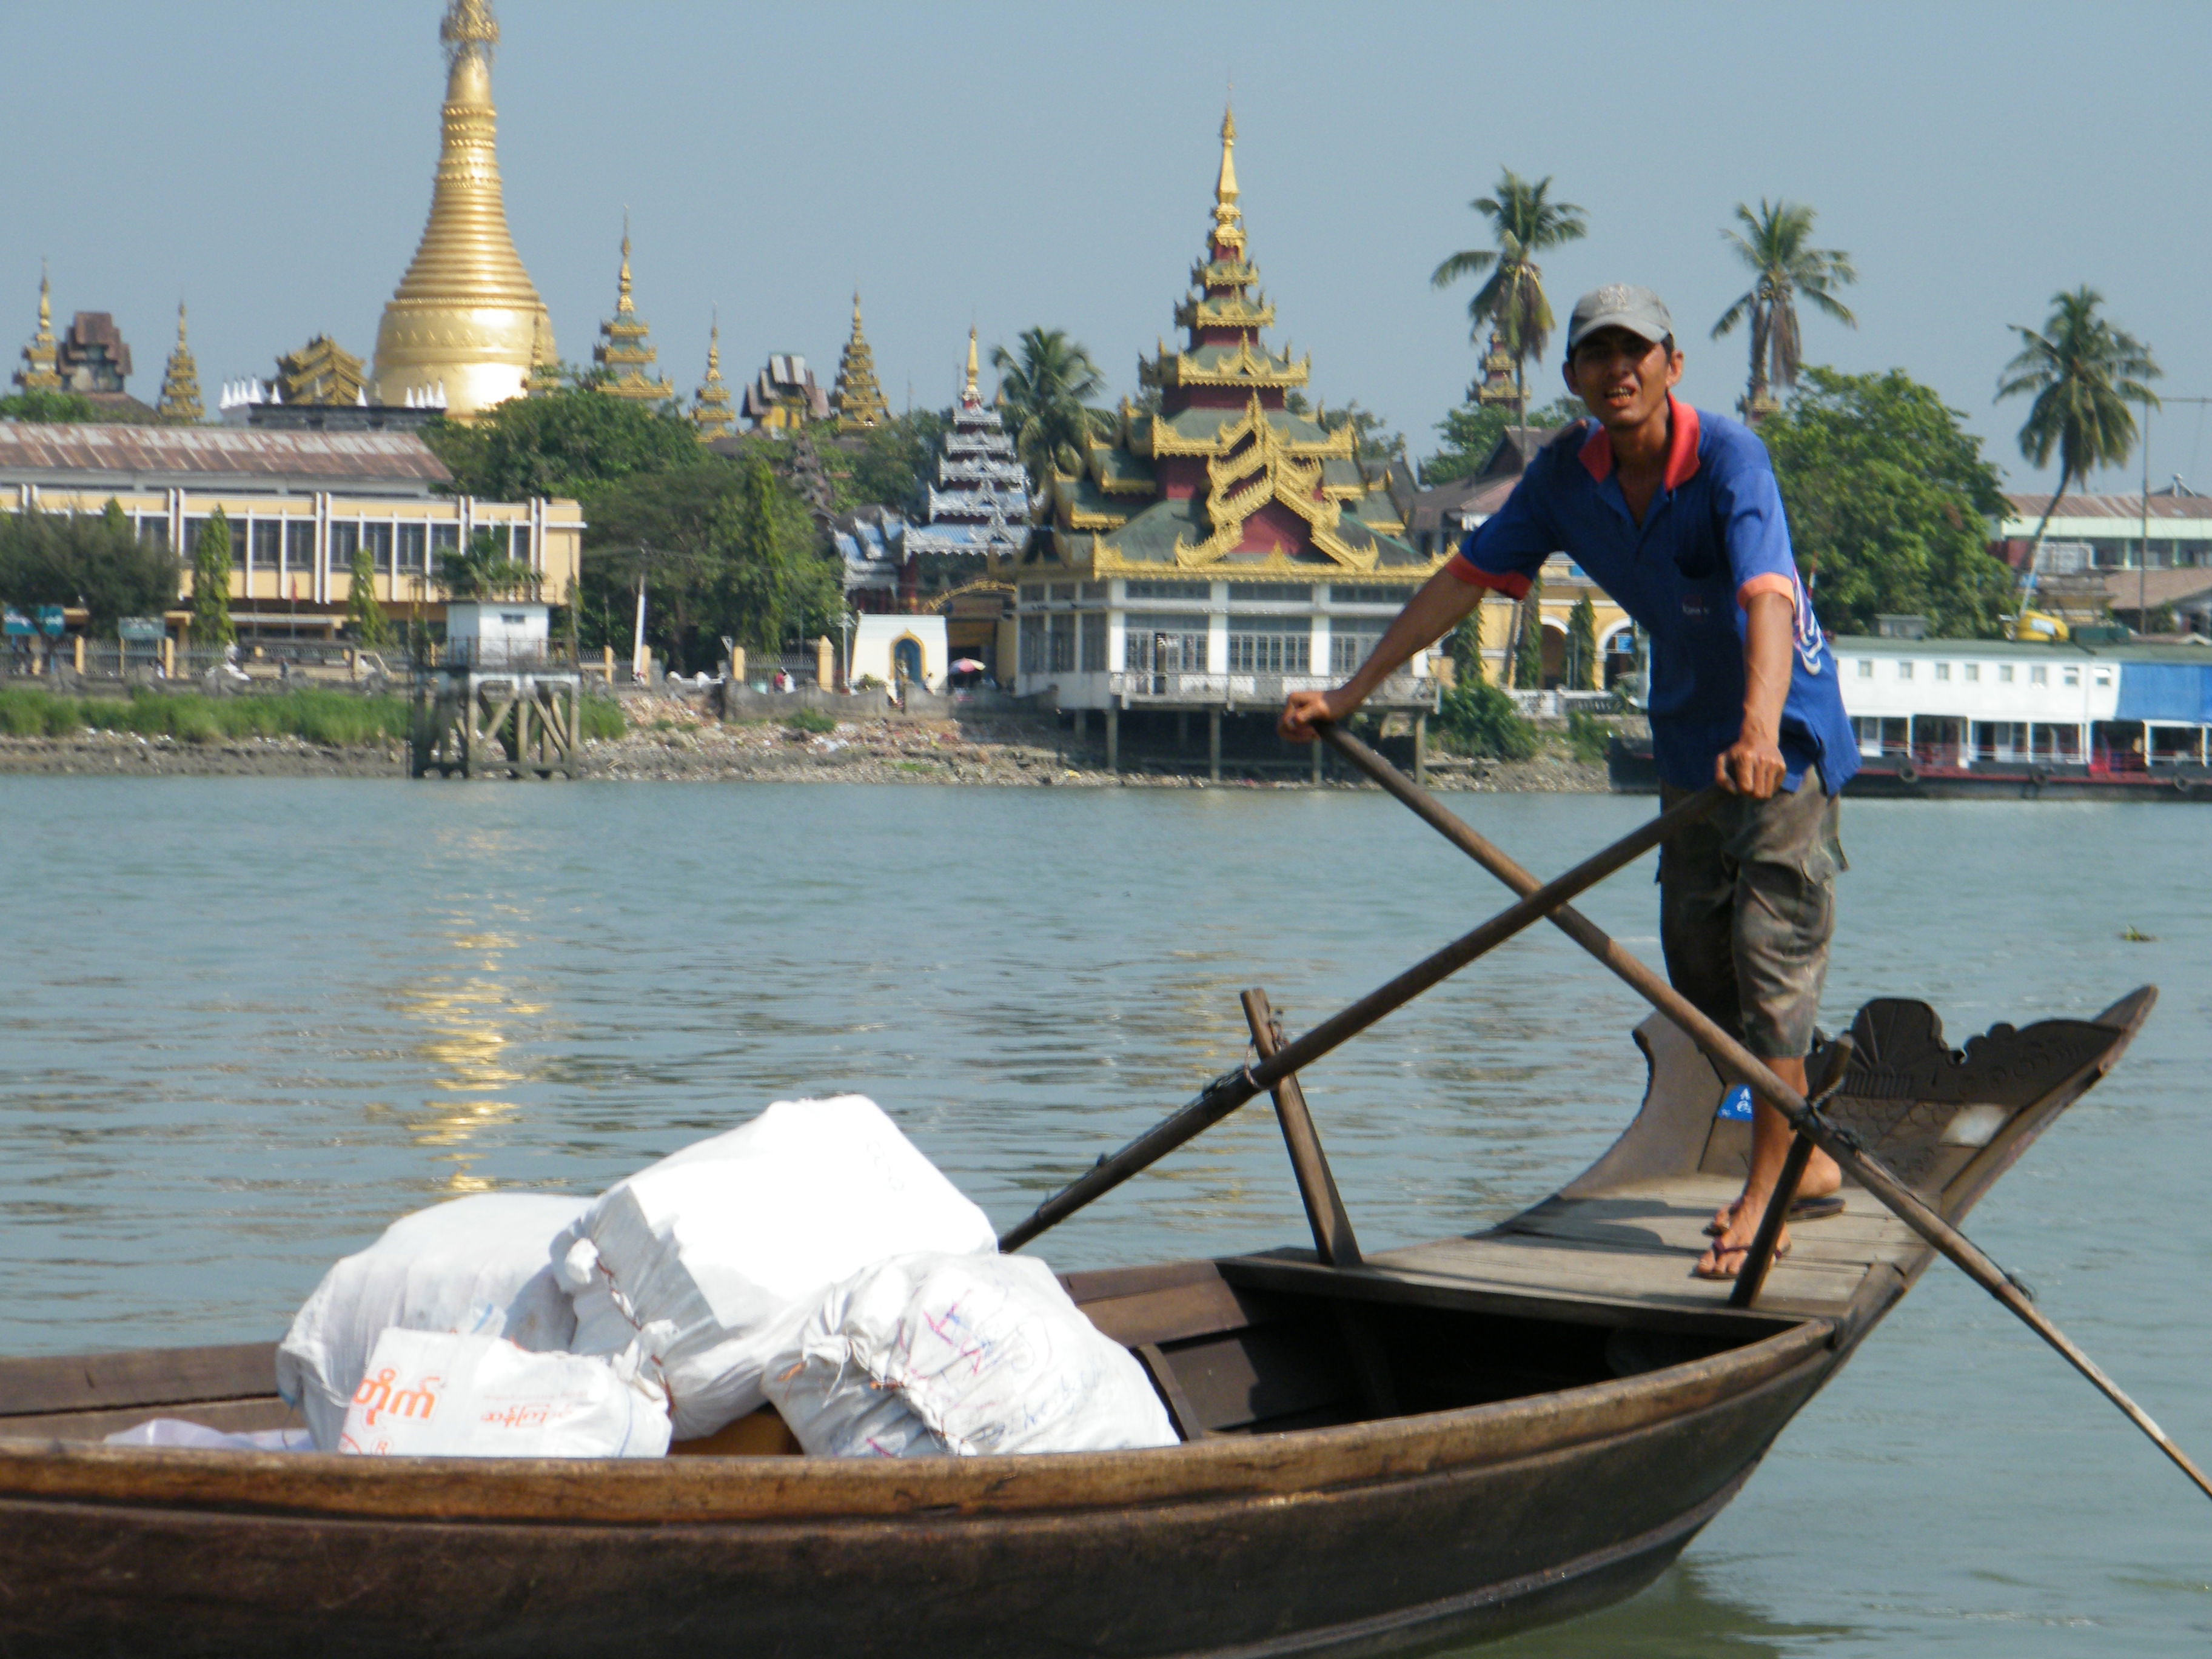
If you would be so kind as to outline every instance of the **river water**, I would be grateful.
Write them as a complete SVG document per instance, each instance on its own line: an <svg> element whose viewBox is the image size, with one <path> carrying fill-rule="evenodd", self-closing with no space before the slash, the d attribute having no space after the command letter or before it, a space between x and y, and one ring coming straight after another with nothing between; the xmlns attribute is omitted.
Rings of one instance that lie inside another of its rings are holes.
<svg viewBox="0 0 2212 1659"><path fill-rule="evenodd" d="M51 1352L273 1336L328 1263L427 1201L500 1187L582 1193L782 1097L854 1089L874 1097L1002 1226L1241 1056L1240 988L1262 984L1297 1030L1503 905L1491 880L1379 794L748 785L433 786L382 781L2 779L8 997L0 1007L0 1353ZM1962 1277L1940 1263L1778 1446L1744 1492L1645 1595L1595 1618L1483 1650L1497 1656L2171 1655L2212 1640L2212 1512L2113 1410ZM1826 1024L1877 994L1926 997L1956 1041L1996 1021L2091 1012L2146 980L2165 993L2142 1040L1983 1204L1972 1231L2199 1460L2212 1457L2212 1225L2204 1097L2212 994L2212 814L2178 805L1853 803ZM1632 995L1543 928L1476 965L1306 1074L1307 1091L1368 1249L1463 1230L1542 1196L1603 1149L1641 1092ZM1250 1109L1048 1237L1037 1253L1066 1269L1299 1242L1304 1221L1270 1113ZM1630 829L1651 803L1613 798L1464 796L1467 815L1536 869L1553 872ZM1657 957L1649 861L1592 893L1583 908L1633 948Z"/></svg>

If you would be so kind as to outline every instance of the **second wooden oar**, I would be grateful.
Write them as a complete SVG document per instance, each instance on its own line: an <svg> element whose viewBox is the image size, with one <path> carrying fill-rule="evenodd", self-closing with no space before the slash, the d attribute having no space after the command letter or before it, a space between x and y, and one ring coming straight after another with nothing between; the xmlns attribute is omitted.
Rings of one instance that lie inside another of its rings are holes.
<svg viewBox="0 0 2212 1659"><path fill-rule="evenodd" d="M1001 1251L1015 1250L1212 1125L1286 1076L1296 1073L1472 961L1568 902L1571 898L1715 810L1725 796L1715 787L1691 797L1548 884L1535 884L1521 901L1283 1047L1259 1065L1224 1073L1181 1109L1052 1196L999 1240Z"/></svg>
<svg viewBox="0 0 2212 1659"><path fill-rule="evenodd" d="M1831 1123L1739 1042L1698 1010L1657 974L1572 908L1560 905L1547 913L1555 925L1622 979L1684 1031L1726 1076L1777 1108L1796 1131L1837 1160L1868 1192L2011 1311L2085 1376L2211 1498L2212 1481L2083 1351L2037 1310L2014 1279L1925 1202L1867 1150L1851 1133ZM1526 894L1537 887L1537 879L1366 744L1333 725L1316 726L1321 739L1514 890Z"/></svg>

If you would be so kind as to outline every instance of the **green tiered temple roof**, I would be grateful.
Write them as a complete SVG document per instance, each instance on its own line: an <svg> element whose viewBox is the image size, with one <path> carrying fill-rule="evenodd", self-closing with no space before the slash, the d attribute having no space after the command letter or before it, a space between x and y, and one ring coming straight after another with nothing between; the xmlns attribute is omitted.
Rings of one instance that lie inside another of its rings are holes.
<svg viewBox="0 0 2212 1659"><path fill-rule="evenodd" d="M1092 439L1077 473L1054 472L1040 491L1030 560L1097 577L1185 572L1233 580L1321 576L1355 586L1364 579L1399 584L1433 566L1406 541L1380 463L1361 464L1349 424L1332 429L1287 407L1291 392L1308 384L1311 360L1273 350L1261 335L1275 319L1248 256L1233 161L1234 113L1224 112L1215 203L1206 252L1191 268L1192 291L1176 307L1175 319L1186 338L1139 364L1139 382L1162 393L1158 415L1124 403L1111 441Z"/></svg>

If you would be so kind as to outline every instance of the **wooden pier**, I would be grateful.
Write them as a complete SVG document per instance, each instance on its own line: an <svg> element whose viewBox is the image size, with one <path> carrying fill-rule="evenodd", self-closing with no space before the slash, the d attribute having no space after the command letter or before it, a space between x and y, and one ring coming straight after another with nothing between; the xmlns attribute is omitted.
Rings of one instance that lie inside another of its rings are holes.
<svg viewBox="0 0 2212 1659"><path fill-rule="evenodd" d="M576 667L543 663L503 666L465 661L418 665L414 675L410 775L472 778L495 775L520 778L576 777L581 775L580 708L582 675Z"/></svg>

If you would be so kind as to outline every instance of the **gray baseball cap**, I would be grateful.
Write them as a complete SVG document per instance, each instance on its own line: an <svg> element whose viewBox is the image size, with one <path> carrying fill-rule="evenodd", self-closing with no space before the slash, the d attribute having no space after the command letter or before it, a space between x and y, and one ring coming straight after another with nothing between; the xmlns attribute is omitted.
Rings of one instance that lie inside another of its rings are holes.
<svg viewBox="0 0 2212 1659"><path fill-rule="evenodd" d="M1571 318L1565 349L1571 357L1580 341L1588 335L1607 327L1620 327L1644 339L1656 343L1671 336L1674 330L1668 308L1655 293L1645 288L1623 284L1607 284L1583 295L1576 303Z"/></svg>

